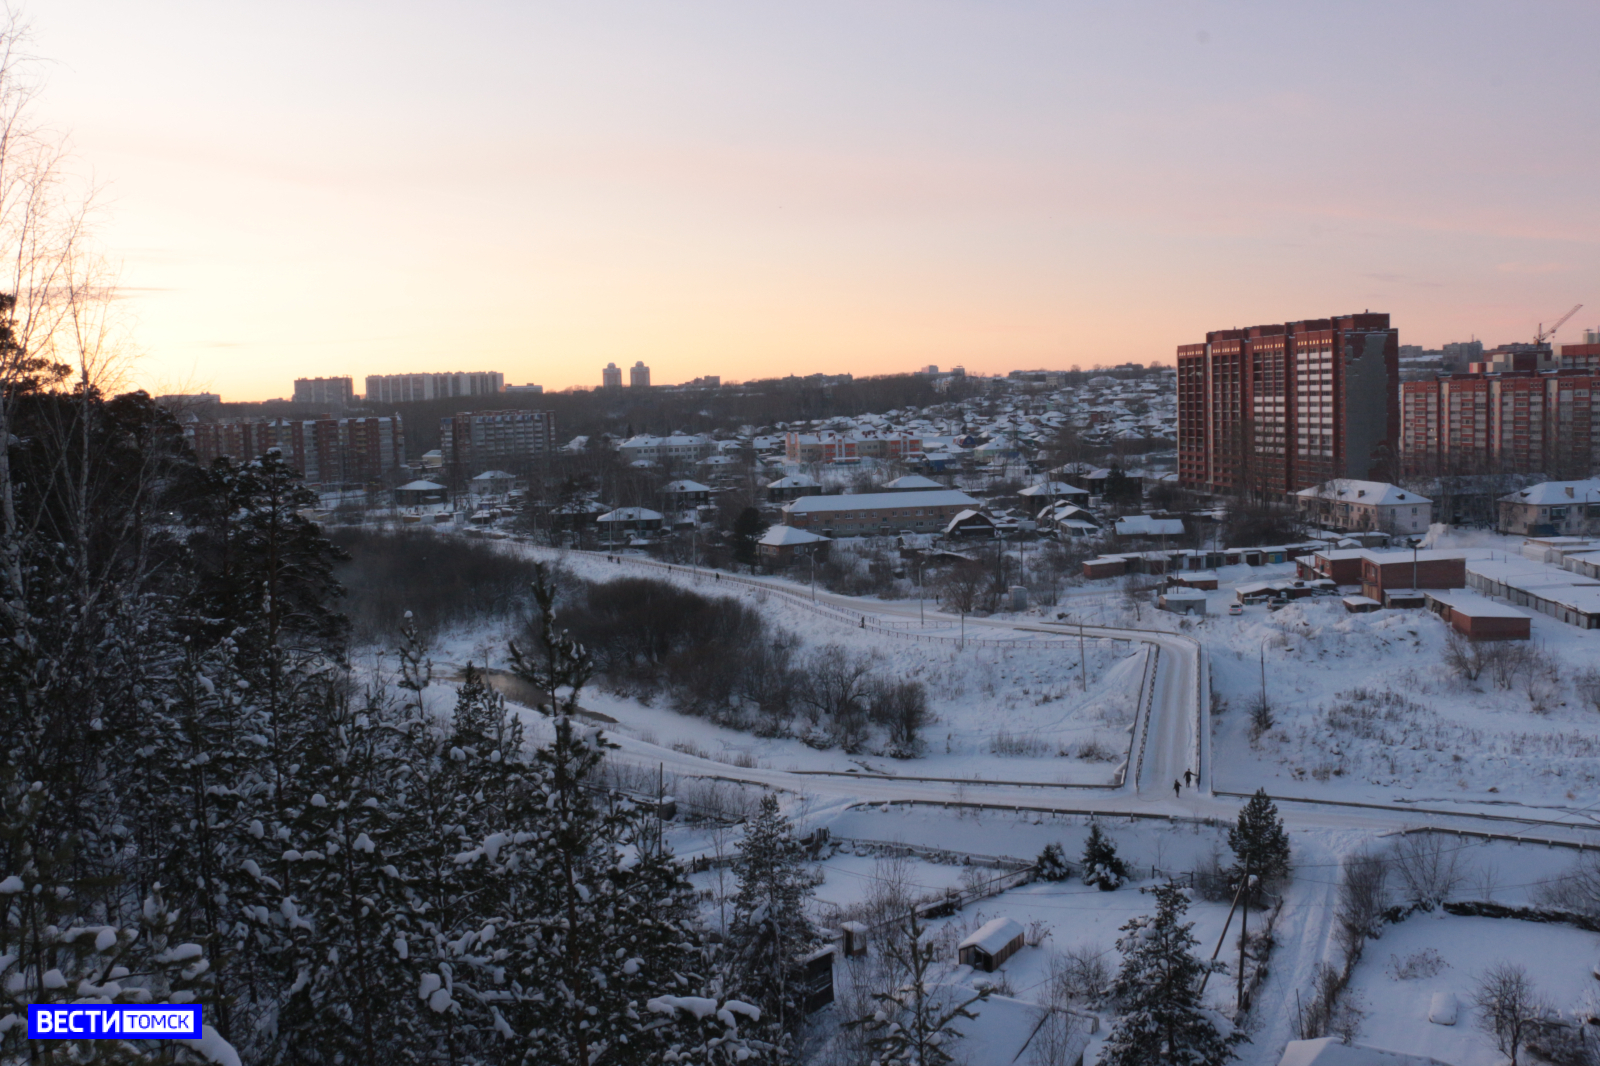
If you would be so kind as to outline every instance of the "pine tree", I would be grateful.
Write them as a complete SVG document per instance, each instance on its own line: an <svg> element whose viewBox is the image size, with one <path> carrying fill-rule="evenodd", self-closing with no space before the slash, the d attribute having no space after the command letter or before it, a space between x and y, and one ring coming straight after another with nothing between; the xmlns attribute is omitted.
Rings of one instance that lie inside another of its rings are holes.
<svg viewBox="0 0 1600 1066"><path fill-rule="evenodd" d="M816 948L819 938L804 909L816 886L807 866L807 855L780 809L776 794L764 793L756 814L749 820L732 866L737 882L729 940L734 953L732 986L737 993L762 1007L763 1025L775 1043L794 1035L803 1019L800 990L794 987L793 976L803 957Z"/></svg>
<svg viewBox="0 0 1600 1066"><path fill-rule="evenodd" d="M1157 906L1156 915L1136 918L1121 927L1125 935L1116 944L1124 960L1113 987L1115 995L1125 1008L1108 1037L1100 1061L1106 1066L1221 1066L1235 1056L1234 1047L1245 1037L1214 1012L1202 1007L1197 989L1203 975L1223 968L1220 962L1201 961L1192 953L1198 942L1192 933L1193 923L1181 922L1188 905L1186 890L1171 881L1154 889Z"/></svg>
<svg viewBox="0 0 1600 1066"><path fill-rule="evenodd" d="M1036 870L1039 878L1046 881L1057 882L1066 880L1070 875L1070 867L1066 861L1060 844L1052 842L1046 845L1036 861Z"/></svg>
<svg viewBox="0 0 1600 1066"><path fill-rule="evenodd" d="M1085 847L1081 862L1083 869L1082 883L1096 886L1103 891L1112 891L1128 881L1128 871L1126 865L1116 853L1114 840L1102 832L1097 823L1092 825Z"/></svg>
<svg viewBox="0 0 1600 1066"><path fill-rule="evenodd" d="M907 919L905 935L888 941L884 950L895 971L906 975L905 980L891 991L872 993L878 1005L871 1015L845 1023L871 1034L867 1042L877 1066L949 1066L957 1061L951 1051L963 1036L954 1024L958 1019L975 1019L978 1015L970 1009L973 1004L986 1000L992 990L985 988L962 1000L950 986L939 986L930 981L929 972L934 963L936 951L913 908Z"/></svg>
<svg viewBox="0 0 1600 1066"><path fill-rule="evenodd" d="M1229 830L1229 844L1234 852L1236 861L1230 873L1235 885L1248 873L1251 878L1258 879L1258 887L1252 890L1257 895L1266 886L1282 880L1289 874L1290 848L1287 834L1276 807L1263 788L1258 790L1241 810L1236 824Z"/></svg>
<svg viewBox="0 0 1600 1066"><path fill-rule="evenodd" d="M767 530L768 524L755 507L746 507L735 519L732 529L731 542L735 559L748 565L753 565L756 560L757 543Z"/></svg>

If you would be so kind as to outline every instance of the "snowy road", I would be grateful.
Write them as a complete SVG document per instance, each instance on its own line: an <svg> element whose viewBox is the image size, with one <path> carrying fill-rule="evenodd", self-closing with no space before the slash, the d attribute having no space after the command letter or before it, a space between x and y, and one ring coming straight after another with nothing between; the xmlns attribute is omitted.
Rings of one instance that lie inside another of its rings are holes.
<svg viewBox="0 0 1600 1066"><path fill-rule="evenodd" d="M737 767L622 736L623 753L686 774L757 783L811 796L825 808L898 800L925 803L979 802L1003 806L1017 805L1049 810L1233 820L1241 800L1211 793L1208 689L1204 649L1196 639L1171 632L1120 627L1084 626L1084 636L1149 642L1160 649L1152 699L1143 699L1131 750L1134 764L1121 790L1059 784L1004 784L992 781L917 781L884 774L808 773ZM1520 836L1530 841L1600 844L1600 826L1535 815L1527 818L1457 810L1422 809L1416 806L1277 800L1286 823L1293 828L1351 829L1384 832L1427 826L1448 830ZM741 587L765 589L836 612L843 627L856 617L867 625L884 618L918 619L917 601L882 601L825 593L784 579L722 575L718 591L732 592ZM1034 620L1022 622L968 616L964 622L970 640L1059 638L1066 648L1080 634L1078 625ZM623 563L704 586L708 572L624 556ZM1199 783L1173 796L1173 782L1181 780L1185 769L1199 770ZM541 554L606 560L605 554L534 549ZM926 616L948 624L957 617L921 607ZM915 640L913 632L880 627L878 632Z"/></svg>

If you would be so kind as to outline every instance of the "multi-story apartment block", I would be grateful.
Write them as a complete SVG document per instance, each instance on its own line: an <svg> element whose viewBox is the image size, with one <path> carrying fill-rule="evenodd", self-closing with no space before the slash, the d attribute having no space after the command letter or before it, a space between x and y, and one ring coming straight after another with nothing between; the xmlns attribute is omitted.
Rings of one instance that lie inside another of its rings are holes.
<svg viewBox="0 0 1600 1066"><path fill-rule="evenodd" d="M189 423L184 432L202 465L209 465L223 455L239 462L255 459L274 447L280 450L286 462L302 473L307 483L326 485L364 485L387 480L401 471L405 461L403 427L399 416L308 420L241 420Z"/></svg>
<svg viewBox="0 0 1600 1066"><path fill-rule="evenodd" d="M1182 345L1177 348L1179 477L1184 485L1215 492L1245 492L1273 498L1337 477L1378 477L1399 433L1398 374L1398 335L1387 314L1365 313L1208 333L1205 343Z"/></svg>
<svg viewBox="0 0 1600 1066"><path fill-rule="evenodd" d="M350 376L334 377L303 378L294 380L293 402L298 404L323 405L336 410L352 406L354 402L353 381Z"/></svg>
<svg viewBox="0 0 1600 1066"><path fill-rule="evenodd" d="M641 361L636 362L629 372L630 378L629 384L631 388L649 388L651 383L650 378L650 369Z"/></svg>
<svg viewBox="0 0 1600 1066"><path fill-rule="evenodd" d="M622 370L612 362L602 369L602 388L607 389L620 389L622 385Z"/></svg>
<svg viewBox="0 0 1600 1066"><path fill-rule="evenodd" d="M792 462L829 462L855 458L899 459L924 450L921 437L901 433L864 431L852 432L838 432L828 431L815 434L787 433L785 437L786 459Z"/></svg>
<svg viewBox="0 0 1600 1066"><path fill-rule="evenodd" d="M1586 474L1600 466L1600 373L1583 368L1540 372L1530 370L1443 376L1430 380L1407 382L1401 388L1401 466L1410 477L1491 473L1546 473L1558 476Z"/></svg>
<svg viewBox="0 0 1600 1066"><path fill-rule="evenodd" d="M441 451L444 465L451 478L466 479L491 469L503 469L515 474L525 474L553 453L555 446L554 413L546 411L497 410L477 412L462 412L441 419Z"/></svg>
<svg viewBox="0 0 1600 1066"><path fill-rule="evenodd" d="M439 373L376 375L367 375L365 401L369 404L385 404L426 401L445 398L491 396L500 393L504 386L504 374L497 372L459 372L455 373Z"/></svg>

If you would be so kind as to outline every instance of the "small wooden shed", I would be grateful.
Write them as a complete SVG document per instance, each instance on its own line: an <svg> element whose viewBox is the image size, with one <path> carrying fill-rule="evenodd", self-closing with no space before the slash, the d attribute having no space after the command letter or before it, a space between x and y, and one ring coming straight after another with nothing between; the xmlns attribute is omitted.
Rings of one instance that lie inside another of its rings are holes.
<svg viewBox="0 0 1600 1066"><path fill-rule="evenodd" d="M1025 939L1023 927L1015 920L1010 918L996 918L982 926L958 945L958 962L984 972L992 972L1024 946Z"/></svg>

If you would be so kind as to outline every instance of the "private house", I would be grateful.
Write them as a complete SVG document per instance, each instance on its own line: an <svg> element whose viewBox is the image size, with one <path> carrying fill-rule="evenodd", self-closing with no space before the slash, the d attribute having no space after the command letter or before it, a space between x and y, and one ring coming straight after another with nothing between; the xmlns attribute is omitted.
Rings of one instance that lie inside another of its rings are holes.
<svg viewBox="0 0 1600 1066"><path fill-rule="evenodd" d="M775 503L781 503L807 496L822 495L822 490L817 481L807 475L789 475L768 483L766 487L768 500Z"/></svg>
<svg viewBox="0 0 1600 1066"><path fill-rule="evenodd" d="M787 567L802 559L814 557L825 558L831 540L827 537L787 525L774 525L757 542L757 554L763 563L775 567Z"/></svg>
<svg viewBox="0 0 1600 1066"><path fill-rule="evenodd" d="M946 538L968 538L979 537L991 539L997 534L998 524L994 518L976 509L964 509L951 519L942 532Z"/></svg>
<svg viewBox="0 0 1600 1066"><path fill-rule="evenodd" d="M647 533L659 531L663 524L663 515L656 511L640 507L625 507L615 509L597 517L595 521L603 538L612 541L623 538L629 533Z"/></svg>
<svg viewBox="0 0 1600 1066"><path fill-rule="evenodd" d="M691 480L674 480L663 485L659 492L664 508L669 511L683 510L709 503L712 490L707 486Z"/></svg>
<svg viewBox="0 0 1600 1066"><path fill-rule="evenodd" d="M515 479L512 474L497 470L489 470L477 475L470 479L470 488L473 493L480 495L505 495L514 487Z"/></svg>
<svg viewBox="0 0 1600 1066"><path fill-rule="evenodd" d="M445 486L426 480L415 480L394 489L394 500L397 506L418 506L445 502L448 496L448 491Z"/></svg>

